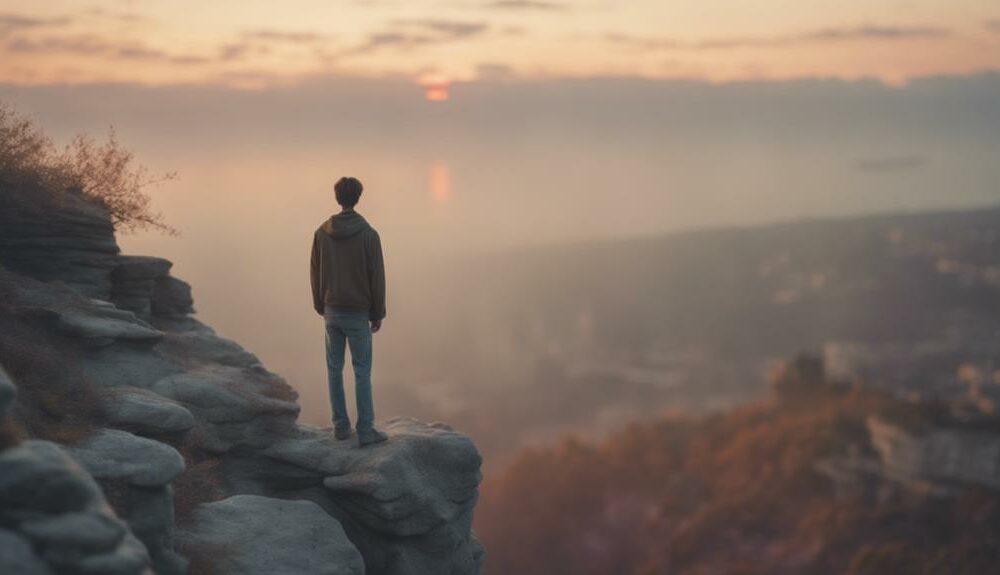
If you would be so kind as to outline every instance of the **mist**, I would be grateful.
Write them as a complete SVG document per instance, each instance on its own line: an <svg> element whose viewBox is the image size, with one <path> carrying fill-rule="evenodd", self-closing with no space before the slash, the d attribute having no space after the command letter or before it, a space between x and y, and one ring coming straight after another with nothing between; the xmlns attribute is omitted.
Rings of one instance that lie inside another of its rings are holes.
<svg viewBox="0 0 1000 575"><path fill-rule="evenodd" d="M616 257L592 257L594 246L691 230L760 225L795 219L985 206L1000 201L1000 75L918 79L898 88L871 81L814 80L723 84L610 78L538 81L499 80L454 85L448 102L426 102L419 88L404 79L321 78L289 86L252 91L199 86L143 87L134 85L0 86L0 97L30 115L58 139L115 128L118 137L154 173L177 171L180 178L150 190L155 206L182 235L177 239L148 233L121 238L126 252L162 255L175 262L174 274L192 283L199 317L244 344L299 391L305 421L328 425L322 321L312 309L307 280L308 253L313 230L336 209L331 185L342 175L355 175L366 185L359 209L383 236L389 288L387 322L376 338L377 417L403 414L473 424L465 409L494 394L532 394L531 383L569 381L567 393L596 395L576 408L604 404L593 373L567 379L566 370L585 359L625 353L607 342L609 331L627 338L630 326L615 306L634 306L635 291L607 279ZM525 247L570 254L577 245L586 245L571 267L611 295L551 316L554 263L525 265ZM689 406L636 391L630 401L605 407L609 426L642 410ZM643 365L626 379L639 391L643 382L670 381L670 359ZM492 420L471 434L489 450L516 421ZM703 407L734 403L751 389L725 396L698 398ZM532 431L545 437L562 423ZM677 347L675 354L695 353L690 347ZM679 326L663 325L664 338ZM518 435L506 447L532 438ZM545 305L535 296L547 290Z"/></svg>

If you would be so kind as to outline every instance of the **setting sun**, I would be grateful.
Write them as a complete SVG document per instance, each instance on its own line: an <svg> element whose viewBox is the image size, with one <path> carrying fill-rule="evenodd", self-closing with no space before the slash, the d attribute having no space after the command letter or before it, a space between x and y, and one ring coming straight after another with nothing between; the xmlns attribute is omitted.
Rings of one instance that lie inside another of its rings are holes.
<svg viewBox="0 0 1000 575"><path fill-rule="evenodd" d="M449 84L441 82L443 83L426 84L424 87L426 100L433 102L440 102L449 100L450 95L449 90Z"/></svg>

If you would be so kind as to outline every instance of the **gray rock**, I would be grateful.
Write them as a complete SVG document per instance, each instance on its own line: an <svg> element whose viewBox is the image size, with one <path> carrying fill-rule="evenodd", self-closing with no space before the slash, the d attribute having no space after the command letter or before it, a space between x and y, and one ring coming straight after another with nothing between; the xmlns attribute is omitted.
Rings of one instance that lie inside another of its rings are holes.
<svg viewBox="0 0 1000 575"><path fill-rule="evenodd" d="M152 560L153 566L158 575L181 575L186 572L186 562L174 552L173 540L174 524L173 498L170 486L151 488L133 487L129 488L123 496L124 518L135 535L146 547Z"/></svg>
<svg viewBox="0 0 1000 575"><path fill-rule="evenodd" d="M131 386L114 388L105 388L101 392L108 421L111 426L124 428L139 434L154 434L184 431L194 427L195 421L191 412L176 402L148 390Z"/></svg>
<svg viewBox="0 0 1000 575"><path fill-rule="evenodd" d="M109 479L122 480L132 485L150 487L166 485L180 474L184 469L185 465L182 457L175 449L166 444L119 430L106 429L98 432L81 444L66 448L94 478L101 479Z"/></svg>
<svg viewBox="0 0 1000 575"><path fill-rule="evenodd" d="M164 258L145 256L121 256L118 260L118 267L112 272L112 299L118 307L132 311L141 317L149 317L152 313L152 302L156 285L159 280L167 276L172 263Z"/></svg>
<svg viewBox="0 0 1000 575"><path fill-rule="evenodd" d="M154 316L169 318L183 317L194 312L191 286L187 283L170 275L155 281L151 299L151 311Z"/></svg>
<svg viewBox="0 0 1000 575"><path fill-rule="evenodd" d="M89 311L74 309L62 311L58 318L58 330L64 335L81 339L94 347L103 347L118 341L125 341L152 344L161 340L164 334L137 318L133 313L121 310L104 308L96 308Z"/></svg>
<svg viewBox="0 0 1000 575"><path fill-rule="evenodd" d="M45 205L44 194L25 193L21 194L3 194L0 198L0 264L13 271L46 282L62 282L91 297L107 300L110 296L112 270L117 266L118 247L108 211L78 194L68 193L60 195L58 205ZM27 196L42 203L31 206L19 198Z"/></svg>
<svg viewBox="0 0 1000 575"><path fill-rule="evenodd" d="M52 571L42 559L36 555L29 541L13 532L0 528L0 573L15 575L51 575Z"/></svg>
<svg viewBox="0 0 1000 575"><path fill-rule="evenodd" d="M16 387L0 365L0 421L7 416L13 404L16 397Z"/></svg>
<svg viewBox="0 0 1000 575"><path fill-rule="evenodd" d="M334 494L336 502L360 523L379 532L400 536L412 536L427 533L444 524L455 524L456 532L467 537L471 527L471 513L478 496L478 485L481 479L481 458L471 439L442 425L426 425L412 419L398 419L388 422L384 429L390 437L389 442L361 449L354 447L354 442L337 442L327 434L315 434L310 438L280 442L261 452L264 456L325 474L324 486Z"/></svg>
<svg viewBox="0 0 1000 575"><path fill-rule="evenodd" d="M58 446L46 441L30 440L0 453L0 515L22 515L34 513L59 513L85 510L103 500L103 494L93 478Z"/></svg>
<svg viewBox="0 0 1000 575"><path fill-rule="evenodd" d="M227 573L246 575L300 574L305 575L364 575L365 567L361 555L349 540L339 522L327 514L317 504L307 501L290 501L250 495L237 495L221 501L200 506L195 513L193 528L183 534L183 540L192 546L223 550L224 558L219 562L225 565Z"/></svg>
<svg viewBox="0 0 1000 575"><path fill-rule="evenodd" d="M42 517L22 522L19 527L20 531L39 545L48 548L56 547L64 549L68 548L82 555L92 554L96 552L105 552L115 549L125 536L126 528L116 517L96 512L75 512Z"/></svg>
<svg viewBox="0 0 1000 575"><path fill-rule="evenodd" d="M113 277L115 281L154 279L165 277L173 265L171 261L164 258L152 256L120 255L118 259L118 266L114 269Z"/></svg>
<svg viewBox="0 0 1000 575"><path fill-rule="evenodd" d="M197 415L213 423L247 422L260 415L269 414L283 414L294 417L299 411L299 406L293 402L264 395L273 384L252 371L223 366L207 366L195 370L166 377L155 383L151 389L164 396L174 399L187 407Z"/></svg>
<svg viewBox="0 0 1000 575"><path fill-rule="evenodd" d="M260 360L253 354L247 351L234 341L218 336L209 327L199 324L205 329L190 329L173 333L168 333L158 348L164 352L173 356L186 358L187 360L208 363L217 363L233 367L250 367L260 365ZM198 320L192 320L196 325Z"/></svg>
<svg viewBox="0 0 1000 575"><path fill-rule="evenodd" d="M93 555L82 560L75 566L76 572L88 575L154 575L150 565L150 559L144 545L129 532L120 546L113 551L105 554Z"/></svg>

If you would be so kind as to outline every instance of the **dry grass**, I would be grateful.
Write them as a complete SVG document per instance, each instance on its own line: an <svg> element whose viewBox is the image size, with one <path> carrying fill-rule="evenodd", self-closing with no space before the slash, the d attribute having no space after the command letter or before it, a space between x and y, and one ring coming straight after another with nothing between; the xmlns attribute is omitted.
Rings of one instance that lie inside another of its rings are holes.
<svg viewBox="0 0 1000 575"><path fill-rule="evenodd" d="M171 234L177 232L162 221L161 215L152 211L146 188L174 178L172 174L153 178L144 166L137 164L132 153L120 145L112 129L103 143L88 136L78 136L61 150L31 121L0 102L0 181L7 195L4 209L43 209L58 205L67 193L76 193L106 208L116 229L127 232L143 229L153 229Z"/></svg>
<svg viewBox="0 0 1000 575"><path fill-rule="evenodd" d="M189 560L188 575L219 575L232 572L228 567L228 558L231 553L230 549L224 546L203 544L182 543L178 545L177 551L183 556Z"/></svg>
<svg viewBox="0 0 1000 575"><path fill-rule="evenodd" d="M24 438L22 430L9 418L0 422L0 451L19 445Z"/></svg>
<svg viewBox="0 0 1000 575"><path fill-rule="evenodd" d="M227 495L223 489L218 459L196 455L190 450L180 448L186 463L186 469L172 484L173 488L175 516L178 524L189 524L197 507L202 504L221 500Z"/></svg>
<svg viewBox="0 0 1000 575"><path fill-rule="evenodd" d="M51 336L28 320L21 318L0 306L0 355L4 368L18 386L18 397L13 416L28 435L65 444L77 443L89 437L105 420L102 402L93 385L73 366L72 349L69 344Z"/></svg>

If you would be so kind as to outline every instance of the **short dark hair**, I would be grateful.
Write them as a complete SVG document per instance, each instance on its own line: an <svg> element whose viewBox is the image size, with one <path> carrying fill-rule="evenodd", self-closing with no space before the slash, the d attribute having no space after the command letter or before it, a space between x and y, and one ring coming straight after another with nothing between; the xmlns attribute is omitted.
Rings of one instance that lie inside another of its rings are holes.
<svg viewBox="0 0 1000 575"><path fill-rule="evenodd" d="M358 202L363 190L363 185L359 180L353 177L341 177L334 186L337 203L344 207L352 207Z"/></svg>

